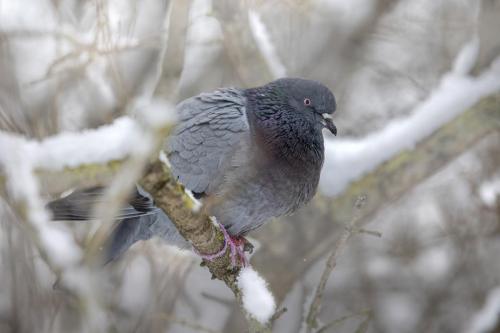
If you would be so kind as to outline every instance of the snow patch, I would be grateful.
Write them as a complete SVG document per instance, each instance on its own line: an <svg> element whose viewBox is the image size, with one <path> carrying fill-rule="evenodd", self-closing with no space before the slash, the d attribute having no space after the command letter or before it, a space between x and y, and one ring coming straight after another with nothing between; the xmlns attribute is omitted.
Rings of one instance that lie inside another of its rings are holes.
<svg viewBox="0 0 500 333"><path fill-rule="evenodd" d="M202 204L199 200L195 198L193 192L190 190L186 188L184 190L187 196L191 199L192 203L192 211L195 212L199 212L202 206Z"/></svg>
<svg viewBox="0 0 500 333"><path fill-rule="evenodd" d="M38 180L34 175L33 170L35 159L35 153L27 140L16 135L0 132L0 169L5 173L7 193L20 205L25 212L27 221L32 227L34 231L34 236L46 252L52 262L59 267L64 267L73 265L79 261L82 254L80 249L73 239L69 232L65 232L54 224L50 223L50 216L46 209L43 201L41 200Z"/></svg>
<svg viewBox="0 0 500 333"><path fill-rule="evenodd" d="M131 153L134 146L138 142L142 142L143 132L137 122L128 117L123 117L116 120L111 124L97 129L87 130L80 132L64 132L60 134L46 139L40 142L33 141L28 143L29 154L32 158L34 167L50 170L61 170L67 167L74 167L85 164L104 163L125 158Z"/></svg>
<svg viewBox="0 0 500 333"><path fill-rule="evenodd" d="M269 321L273 314L275 313L276 305L274 298L268 289L266 281L254 270L250 267L246 267L241 270L238 278L237 283L242 293L242 299L245 310L253 317L261 323L264 324Z"/></svg>
<svg viewBox="0 0 500 333"><path fill-rule="evenodd" d="M479 39L477 35L473 39L466 44L456 58L454 62L452 71L457 75L467 75L473 68L476 63L477 58L479 53Z"/></svg>

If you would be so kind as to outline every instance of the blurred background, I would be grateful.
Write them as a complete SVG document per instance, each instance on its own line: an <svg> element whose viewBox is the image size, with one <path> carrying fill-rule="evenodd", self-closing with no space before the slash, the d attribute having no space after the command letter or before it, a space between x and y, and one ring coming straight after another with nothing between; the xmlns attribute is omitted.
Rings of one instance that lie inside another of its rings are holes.
<svg viewBox="0 0 500 333"><path fill-rule="evenodd" d="M288 309L273 324L273 332L492 332L500 332L500 67L500 0L303 0L263 1L207 0L0 0L0 131L39 141L66 131L75 133L107 124L153 101L160 108L197 94L223 86L253 87L283 76L311 78L325 84L337 95L338 109L334 117L340 135L326 138L326 157L319 193L310 205L293 215L268 224L250 235L257 248L251 264L266 279L279 305ZM65 272L42 246L40 226L30 223L30 206L14 205L5 175L0 180L0 332L247 332L245 319L230 290L221 282L210 278L209 272L191 252L181 252L157 239L138 243L119 261L94 270L82 263ZM355 218L362 230L348 241L327 284L316 328L308 331L304 319L327 258L347 224ZM89 233L95 232L96 223L50 222L54 245L65 240L81 250ZM43 204L68 190L58 176L42 180L38 196ZM56 286L60 276L79 276L75 293ZM29 156L8 157L0 146L3 163L18 163ZM366 203L357 209L354 204L358 196L366 196ZM25 189L34 185L26 178Z"/></svg>

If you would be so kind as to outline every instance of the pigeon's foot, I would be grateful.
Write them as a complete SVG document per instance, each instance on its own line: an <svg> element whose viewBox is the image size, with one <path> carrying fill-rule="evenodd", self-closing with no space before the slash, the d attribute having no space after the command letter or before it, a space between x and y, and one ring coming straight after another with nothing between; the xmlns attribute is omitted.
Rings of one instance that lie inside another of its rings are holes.
<svg viewBox="0 0 500 333"><path fill-rule="evenodd" d="M253 246L245 237L241 236L233 236L229 235L227 231L223 225L219 223L219 226L224 235L224 246L219 252L212 254L207 255L203 254L197 252L197 254L205 260L210 261L225 255L228 245L230 249L230 254L232 267L237 267L238 263L243 267L250 265L246 257L245 252L246 251L250 253L253 251Z"/></svg>
<svg viewBox="0 0 500 333"><path fill-rule="evenodd" d="M230 236L232 240L235 245L242 248L243 252L248 252L249 254L253 253L254 247L252 243L243 236Z"/></svg>
<svg viewBox="0 0 500 333"><path fill-rule="evenodd" d="M245 237L241 236L229 236L230 240L231 255L231 259L234 267L238 259L241 264L244 267L248 266L249 264L247 259L245 253L250 246L253 251L253 246Z"/></svg>

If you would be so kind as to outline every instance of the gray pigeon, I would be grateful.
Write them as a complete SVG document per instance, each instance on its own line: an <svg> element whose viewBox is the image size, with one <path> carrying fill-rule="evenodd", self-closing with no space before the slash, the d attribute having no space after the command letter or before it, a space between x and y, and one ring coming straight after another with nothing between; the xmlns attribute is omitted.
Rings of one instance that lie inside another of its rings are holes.
<svg viewBox="0 0 500 333"><path fill-rule="evenodd" d="M336 107L334 95L327 87L318 82L296 78L282 78L260 87L247 89L224 88L190 98L178 104L179 121L173 133L167 141L165 150L175 176L189 189L206 203L209 214L215 216L232 238L238 239L273 218L291 213L311 200L316 191L324 158L324 149L322 129L326 128L336 136L336 128L330 118ZM153 200L144 190L137 188L130 201L117 218L122 220L111 237L107 260L112 260L118 257L138 240L145 240L157 235L169 242L182 247L188 246L163 211L154 206ZM96 188L76 192L64 198L51 202L49 206L57 220L83 220L89 218L90 207L99 199L102 189Z"/></svg>

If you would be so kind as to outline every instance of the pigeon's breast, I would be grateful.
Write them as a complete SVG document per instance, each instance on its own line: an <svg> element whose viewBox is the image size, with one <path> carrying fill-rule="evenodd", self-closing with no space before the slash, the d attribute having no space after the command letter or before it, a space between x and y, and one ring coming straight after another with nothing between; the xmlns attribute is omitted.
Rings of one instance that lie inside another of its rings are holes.
<svg viewBox="0 0 500 333"><path fill-rule="evenodd" d="M298 168L258 158L243 168L238 168L238 174L233 175L224 185L224 189L219 195L219 204L215 205L213 213L220 222L224 224L232 235L242 235L260 226L272 218L278 217L293 212L308 202L315 194L319 178L319 172L313 172L296 169Z"/></svg>
<svg viewBox="0 0 500 333"><path fill-rule="evenodd" d="M245 145L247 149L239 149L235 161L245 160L246 163L235 163L239 166L234 169L226 176L226 180L218 194L220 199L219 204L215 205L213 213L228 229L231 234L236 235L244 234L262 225L270 219L291 213L310 201L316 192L323 158L318 159L315 151L301 152L301 159L309 154L313 155L306 161L290 160L290 156L286 157L280 152L270 151L265 147L258 145L252 140L253 146ZM310 147L303 147L304 151ZM313 149L320 149L320 146Z"/></svg>

